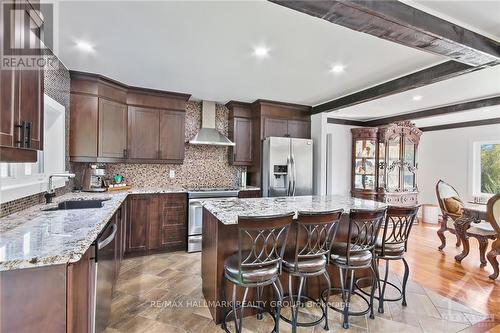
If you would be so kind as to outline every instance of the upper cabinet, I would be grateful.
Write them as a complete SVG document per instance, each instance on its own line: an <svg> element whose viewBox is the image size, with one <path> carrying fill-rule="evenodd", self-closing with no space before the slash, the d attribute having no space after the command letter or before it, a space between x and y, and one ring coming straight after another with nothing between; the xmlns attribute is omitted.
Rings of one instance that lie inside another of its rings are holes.
<svg viewBox="0 0 500 333"><path fill-rule="evenodd" d="M185 126L185 105L190 95L130 87L103 77L91 74L71 72L71 87L70 156L72 161L79 162L122 162L153 163L182 163L184 158Z"/></svg>
<svg viewBox="0 0 500 333"><path fill-rule="evenodd" d="M253 161L253 141L254 123L252 119L252 113L250 104L232 101L225 105L229 108L229 114L228 135L229 139L235 143L235 146L228 148L229 156L229 160L232 165L251 165Z"/></svg>
<svg viewBox="0 0 500 333"><path fill-rule="evenodd" d="M43 150L43 91L44 73L42 68L25 69L17 68L10 69L3 67L0 71L0 161L7 162L37 162L37 150ZM25 32L30 31L30 42L39 49L31 49L31 52L36 52L34 56L41 55L40 44L40 39L43 22L34 10L28 10L28 2L21 2L26 5L23 15L16 15L15 27L12 34L18 55L22 55L22 41L26 45L27 38ZM4 44L4 36L0 36L0 43ZM36 36L33 40L31 36Z"/></svg>

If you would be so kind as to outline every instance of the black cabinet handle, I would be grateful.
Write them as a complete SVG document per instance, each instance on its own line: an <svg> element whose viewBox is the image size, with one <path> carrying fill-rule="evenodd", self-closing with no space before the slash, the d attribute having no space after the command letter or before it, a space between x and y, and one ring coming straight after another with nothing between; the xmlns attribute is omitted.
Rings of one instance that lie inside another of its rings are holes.
<svg viewBox="0 0 500 333"><path fill-rule="evenodd" d="M27 122L26 125L26 131L27 133L25 139L25 147L27 148L31 148L32 136L32 122Z"/></svg>
<svg viewBox="0 0 500 333"><path fill-rule="evenodd" d="M125 149L123 151L123 157L126 158L128 157L128 151L129 150Z"/></svg>
<svg viewBox="0 0 500 333"><path fill-rule="evenodd" d="M20 146L18 147L24 148L26 143L26 139L27 123L24 121L20 121L22 122L18 125L15 125L16 128L19 128L19 139L14 142Z"/></svg>

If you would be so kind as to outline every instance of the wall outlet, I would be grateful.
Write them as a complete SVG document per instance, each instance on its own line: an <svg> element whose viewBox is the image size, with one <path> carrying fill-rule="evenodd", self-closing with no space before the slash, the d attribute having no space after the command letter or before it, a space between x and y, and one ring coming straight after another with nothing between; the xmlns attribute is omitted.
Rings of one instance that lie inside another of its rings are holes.
<svg viewBox="0 0 500 333"><path fill-rule="evenodd" d="M169 173L169 177L172 179L175 178L175 171L174 169L170 169Z"/></svg>

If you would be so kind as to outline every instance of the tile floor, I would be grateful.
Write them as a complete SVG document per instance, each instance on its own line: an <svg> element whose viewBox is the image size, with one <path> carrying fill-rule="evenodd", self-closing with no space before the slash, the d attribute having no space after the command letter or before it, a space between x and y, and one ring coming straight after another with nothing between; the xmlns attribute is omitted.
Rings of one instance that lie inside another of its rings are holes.
<svg viewBox="0 0 500 333"><path fill-rule="evenodd" d="M201 288L200 261L200 253L189 254L184 252L177 252L127 259L123 261L112 305L112 314L106 333L159 332L167 333L200 332L207 333L223 331L215 325L207 308L202 305L204 301ZM459 332L488 317L482 314L424 288L411 281L411 275L407 291L408 306L404 309L399 302L388 302L384 314L377 314L374 320L364 317L351 317L351 328L347 331L342 328L340 315L332 310L329 311L330 332L427 332L434 333ZM271 317L266 315L263 321L257 321L254 316L244 319L244 332L271 332L273 323ZM316 317L318 311L314 306L302 308L299 320ZM323 325L311 328L301 328L297 332L324 332ZM281 320L280 332L291 332L290 325ZM354 307L362 305L354 298L352 302ZM398 276L391 276L392 281L398 280ZM282 313L286 315L289 309L284 309Z"/></svg>

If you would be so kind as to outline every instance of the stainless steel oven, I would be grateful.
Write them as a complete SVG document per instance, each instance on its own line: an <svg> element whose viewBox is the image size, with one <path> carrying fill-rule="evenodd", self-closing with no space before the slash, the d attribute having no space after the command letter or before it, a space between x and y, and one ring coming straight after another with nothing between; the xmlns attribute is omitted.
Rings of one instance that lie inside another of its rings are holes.
<svg viewBox="0 0 500 333"><path fill-rule="evenodd" d="M189 202L188 219L188 252L197 252L201 251L202 245L202 207L201 202L204 200L218 199L228 197L238 197L238 189L193 189L188 191Z"/></svg>

